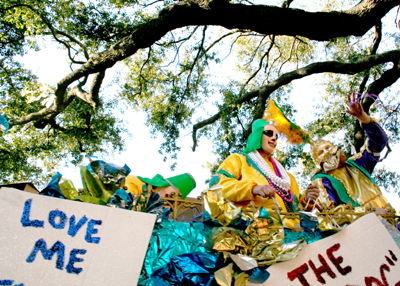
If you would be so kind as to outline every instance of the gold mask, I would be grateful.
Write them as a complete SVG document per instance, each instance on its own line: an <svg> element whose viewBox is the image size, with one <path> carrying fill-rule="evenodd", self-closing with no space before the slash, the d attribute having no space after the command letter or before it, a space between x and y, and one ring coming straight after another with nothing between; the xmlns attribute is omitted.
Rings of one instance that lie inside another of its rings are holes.
<svg viewBox="0 0 400 286"><path fill-rule="evenodd" d="M323 169L326 171L334 170L334 169L338 168L340 161L340 151L337 151L336 154L335 154L331 156L326 159L325 160L323 164Z"/></svg>
<svg viewBox="0 0 400 286"><path fill-rule="evenodd" d="M331 159L332 155L336 155L338 159L339 157L338 147L335 146L329 141L321 139L317 139L319 140L311 140L310 142L311 148L310 152L314 162L318 168L322 162L331 161L331 162L327 164L331 167L336 164L336 159ZM338 160L337 165L339 162Z"/></svg>

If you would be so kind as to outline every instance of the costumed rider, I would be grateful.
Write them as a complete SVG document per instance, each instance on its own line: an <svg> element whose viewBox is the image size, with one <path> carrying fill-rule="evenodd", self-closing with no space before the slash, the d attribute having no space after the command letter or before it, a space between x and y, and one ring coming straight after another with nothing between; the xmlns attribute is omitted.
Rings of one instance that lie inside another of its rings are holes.
<svg viewBox="0 0 400 286"><path fill-rule="evenodd" d="M329 141L323 140L310 141L311 147L310 152L316 167L312 181L321 187L321 197L317 200L321 203L326 203L328 206L346 204L350 202L354 207L363 206L377 208L377 213L387 213L384 209L390 206L388 202L371 176L370 176L380 158L380 153L384 148L388 141L387 135L374 119L369 116L363 109L362 104L353 96L352 100L348 94L348 109L346 112L360 120L361 126L366 133L367 139L360 152L352 157L347 159L342 150L340 150Z"/></svg>
<svg viewBox="0 0 400 286"><path fill-rule="evenodd" d="M144 191L156 192L162 197L170 197L173 192L182 194L181 199L185 199L190 192L196 187L196 183L192 175L188 173L184 173L173 177L165 178L158 174L151 179L139 176L129 175L125 178L124 189L128 192L134 195L140 195Z"/></svg>
<svg viewBox="0 0 400 286"><path fill-rule="evenodd" d="M233 154L227 157L219 167L216 175L212 177L209 184L210 188L221 184L223 196L238 206L247 206L252 200L257 207L263 207L268 210L272 209L275 205L275 200L279 205L279 207L288 212L296 212L296 208L300 202L305 206L308 200L313 201L317 199L319 195L319 190L318 186L311 184L307 187L304 196L299 197L299 187L293 175L287 172L284 168L272 155L276 149L279 130L285 131L279 123L278 117L282 117L285 122L289 127L285 134L289 142L290 137L295 133L291 127L294 126L286 117L278 106L271 100L265 118L270 118L274 125L269 123L263 119L256 120L252 126L252 132L248 138L246 147L243 152ZM285 219L283 222L284 227L289 228L294 228L297 220Z"/></svg>
<svg viewBox="0 0 400 286"><path fill-rule="evenodd" d="M131 170L126 164L122 167L112 163L103 161L93 157L87 167L80 165L83 189L81 193L78 197L67 197L71 199L100 204L118 205L118 207L129 208L136 203L144 206L152 194L157 193L161 198L170 196L173 192L182 194L182 200L195 188L196 183L193 177L188 173L177 175L169 178L165 178L158 174L151 179L139 176L129 175ZM135 207L136 210L142 207ZM156 199L157 195L152 198Z"/></svg>

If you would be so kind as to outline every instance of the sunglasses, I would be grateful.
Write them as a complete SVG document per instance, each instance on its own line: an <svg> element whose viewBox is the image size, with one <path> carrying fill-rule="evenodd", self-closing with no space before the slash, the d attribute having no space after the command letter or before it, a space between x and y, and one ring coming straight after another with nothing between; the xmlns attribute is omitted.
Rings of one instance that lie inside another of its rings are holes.
<svg viewBox="0 0 400 286"><path fill-rule="evenodd" d="M273 137L274 135L274 131L272 130L266 130L262 132L263 134L269 137ZM278 140L278 134L276 134L276 140Z"/></svg>

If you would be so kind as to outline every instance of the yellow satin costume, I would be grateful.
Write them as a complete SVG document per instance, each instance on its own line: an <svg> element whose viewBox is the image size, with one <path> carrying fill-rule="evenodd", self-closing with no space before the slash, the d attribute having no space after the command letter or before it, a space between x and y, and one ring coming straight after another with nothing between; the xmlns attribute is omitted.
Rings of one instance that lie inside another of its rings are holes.
<svg viewBox="0 0 400 286"><path fill-rule="evenodd" d="M271 199L264 199L259 196L254 196L252 192L253 187L259 185L265 185L269 184L265 176L248 164L246 157L241 154L235 153L226 158L219 168L216 175L213 177L212 182L215 185L221 185L224 197L229 199L237 206L246 206L250 201L254 201L257 207L261 207L262 206L268 210L274 207L274 201ZM291 182L291 190L299 202L299 187L294 177L288 172ZM288 228L293 228L297 220L291 220L285 219L284 226ZM286 212L286 208L282 199L279 195L275 194L276 200L281 208ZM268 160L266 160L272 170L274 170L272 163ZM223 174L224 171L235 178L231 178ZM214 177L218 175L218 179Z"/></svg>
<svg viewBox="0 0 400 286"><path fill-rule="evenodd" d="M326 173L339 181L344 187L348 195L361 206L368 206L376 208L387 208L390 204L383 195L380 190L379 187L370 180L359 170L353 167L349 166L344 166L344 167L332 170ZM313 180L313 183L319 185L322 192L319 201L323 202L329 206L335 203L330 200L325 187L323 183L321 178L317 178L319 179Z"/></svg>
<svg viewBox="0 0 400 286"><path fill-rule="evenodd" d="M134 195L140 195L142 192L143 188L146 188L146 183L141 180L137 177L133 175L128 175L125 179L125 187L127 188L126 191L131 193Z"/></svg>

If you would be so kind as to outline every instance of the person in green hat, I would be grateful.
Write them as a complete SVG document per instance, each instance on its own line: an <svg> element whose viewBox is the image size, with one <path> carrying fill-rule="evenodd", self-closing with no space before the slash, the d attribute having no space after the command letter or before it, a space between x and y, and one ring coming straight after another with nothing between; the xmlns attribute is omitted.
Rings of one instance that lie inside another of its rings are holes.
<svg viewBox="0 0 400 286"><path fill-rule="evenodd" d="M310 184L306 190L304 196L300 197L299 192L299 187L294 177L284 169L284 167L272 156L277 147L278 131L276 127L262 119L254 121L252 128L252 132L247 141L246 149L242 152L233 154L227 157L220 166L215 176L212 177L209 183L210 187L220 185L223 195L230 200L237 206L246 206L250 201L254 201L255 205L258 207L264 206L267 210L274 207L276 203L285 211L290 212L295 212L299 202L306 206L308 202L313 202L318 198L319 192L318 186ZM288 228L294 228L297 220L284 220L284 226Z"/></svg>
<svg viewBox="0 0 400 286"><path fill-rule="evenodd" d="M188 173L184 173L173 177L165 178L158 174L151 179L139 176L129 175L125 178L124 189L128 192L132 193L133 195L137 195L141 194L143 190L151 190L152 192L156 192L162 197L166 197L170 196L172 192L176 192L179 191L182 195L181 199L185 199L190 192L196 187L196 183L192 175Z"/></svg>

